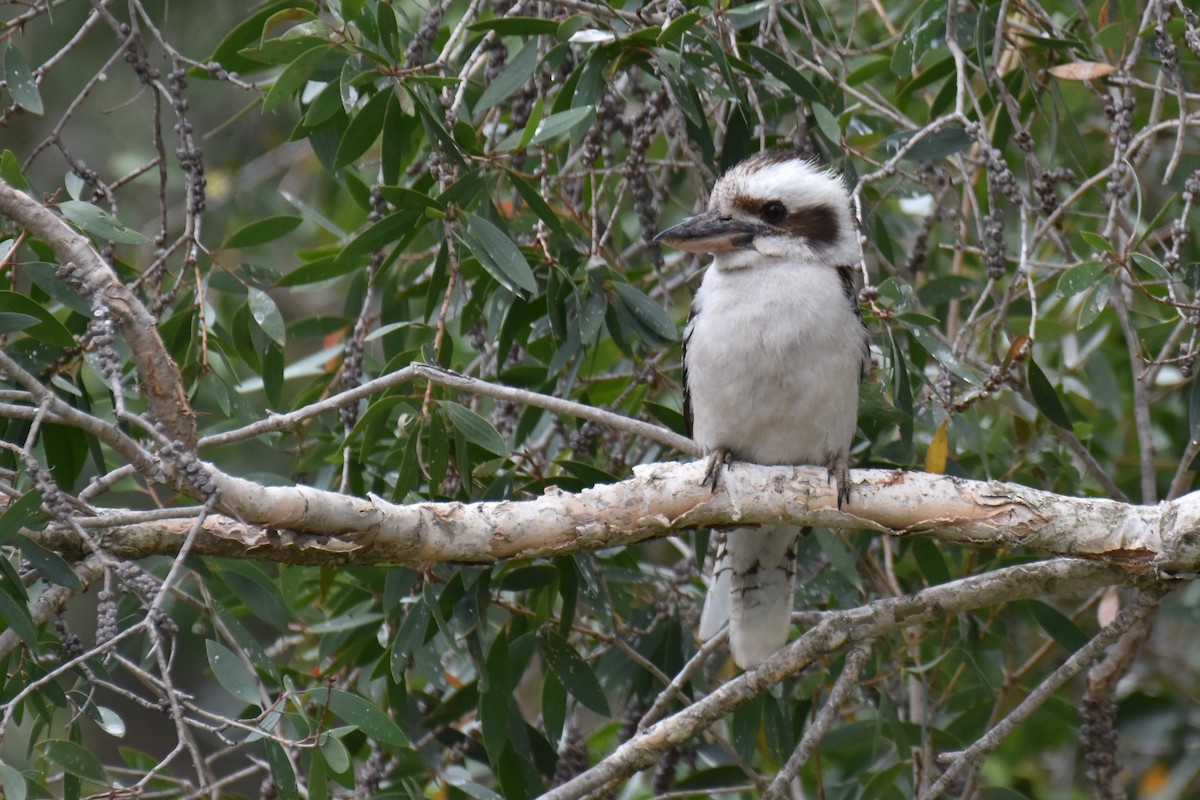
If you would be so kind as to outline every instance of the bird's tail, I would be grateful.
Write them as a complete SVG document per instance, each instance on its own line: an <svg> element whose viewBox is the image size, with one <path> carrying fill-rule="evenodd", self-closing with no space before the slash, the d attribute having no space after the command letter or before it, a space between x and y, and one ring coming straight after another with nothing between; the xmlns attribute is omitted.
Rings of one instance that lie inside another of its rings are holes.
<svg viewBox="0 0 1200 800"><path fill-rule="evenodd" d="M711 638L728 622L731 649L735 662L743 668L755 667L787 642L794 600L795 544L801 528L785 525L764 525L756 528L741 528L718 532L716 559L700 623L699 635L702 641Z"/></svg>

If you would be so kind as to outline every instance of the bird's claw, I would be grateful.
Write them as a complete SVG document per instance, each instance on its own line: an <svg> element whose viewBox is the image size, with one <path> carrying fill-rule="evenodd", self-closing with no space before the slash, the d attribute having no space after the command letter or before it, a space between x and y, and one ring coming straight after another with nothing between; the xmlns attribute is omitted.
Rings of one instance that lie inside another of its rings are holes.
<svg viewBox="0 0 1200 800"><path fill-rule="evenodd" d="M729 450L722 448L718 448L713 451L709 457L705 474L701 484L703 486L711 483L711 491L715 494L718 486L721 466L729 466L732 462L732 455Z"/></svg>
<svg viewBox="0 0 1200 800"><path fill-rule="evenodd" d="M828 465L828 479L830 483L836 481L837 501L837 506L839 510L850 501L850 476L847 462L845 458L837 458Z"/></svg>

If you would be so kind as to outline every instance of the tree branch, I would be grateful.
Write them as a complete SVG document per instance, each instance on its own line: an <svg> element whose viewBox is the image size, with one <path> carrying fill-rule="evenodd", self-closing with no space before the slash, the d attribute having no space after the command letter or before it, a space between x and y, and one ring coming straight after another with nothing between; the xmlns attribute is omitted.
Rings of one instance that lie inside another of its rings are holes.
<svg viewBox="0 0 1200 800"><path fill-rule="evenodd" d="M1059 559L1051 561L1015 566L937 586L899 598L886 598L855 609L827 613L815 626L753 670L744 673L692 705L638 733L590 769L541 796L541 800L572 800L588 796L595 790L626 778L654 764L661 754L701 733L710 725L783 680L798 674L817 660L851 644L885 636L901 628L998 603L1092 589L1115 579L1106 566L1075 559Z"/></svg>
<svg viewBox="0 0 1200 800"><path fill-rule="evenodd" d="M205 522L193 547L197 555L249 557L286 563L489 563L512 558L550 557L600 550L714 525L780 523L870 531L897 536L920 535L970 547L1025 547L1050 554L1102 560L1133 574L1158 573L1189 578L1200 569L1200 492L1153 506L1137 506L1104 499L1066 497L1012 483L976 481L898 470L854 470L852 502L839 511L824 468L733 464L715 493L702 484L704 462L637 465L631 479L570 494L551 489L536 499L472 503L449 502L396 505L375 496L363 499L307 487L267 487L213 470L223 515L214 513ZM103 531L106 551L129 559L177 552L191 519L157 519L131 524L125 515L119 528L98 517L81 521L86 527ZM69 553L80 549L73 534L58 527L30 534L47 546Z"/></svg>
<svg viewBox="0 0 1200 800"><path fill-rule="evenodd" d="M0 179L0 213L32 231L52 248L59 263L59 275L92 303L93 308L104 308L111 312L129 346L150 409L172 439L182 442L187 450L194 451L196 442L195 420L184 390L179 369L168 353L157 331L157 321L133 292L123 285L110 267L96 251L88 238L77 232L52 211L28 195Z"/></svg>

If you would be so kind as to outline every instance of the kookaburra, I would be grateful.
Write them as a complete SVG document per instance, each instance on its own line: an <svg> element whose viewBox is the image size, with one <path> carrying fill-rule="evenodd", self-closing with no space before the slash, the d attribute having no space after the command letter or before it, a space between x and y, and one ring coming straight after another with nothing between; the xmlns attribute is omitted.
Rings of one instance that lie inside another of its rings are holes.
<svg viewBox="0 0 1200 800"><path fill-rule="evenodd" d="M852 271L860 256L848 195L839 176L792 152L771 152L749 158L730 169L714 185L708 211L660 232L654 239L689 252L714 254L695 297L684 339L684 411L694 439L710 457L708 476L715 490L720 466L730 459L768 465L816 465L828 467L830 480L836 481L838 506L849 499L848 455L856 429L859 384L868 362L868 340L853 288ZM700 623L700 638L707 641L728 623L733 660L744 669L760 663L787 642L794 600L795 546L801 527L772 524L720 531L714 569Z"/></svg>

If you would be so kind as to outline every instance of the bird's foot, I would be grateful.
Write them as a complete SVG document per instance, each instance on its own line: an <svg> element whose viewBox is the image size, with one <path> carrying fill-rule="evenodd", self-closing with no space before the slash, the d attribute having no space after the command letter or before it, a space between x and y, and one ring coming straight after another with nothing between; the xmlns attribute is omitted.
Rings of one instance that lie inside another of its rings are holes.
<svg viewBox="0 0 1200 800"><path fill-rule="evenodd" d="M709 457L705 474L701 486L711 484L712 492L715 493L718 486L721 468L723 466L729 466L732 462L732 454L727 448L719 447L713 451Z"/></svg>
<svg viewBox="0 0 1200 800"><path fill-rule="evenodd" d="M847 460L843 457L838 457L828 464L828 479L831 483L836 480L837 492L837 504L839 511L844 504L848 504L850 499L850 475Z"/></svg>

